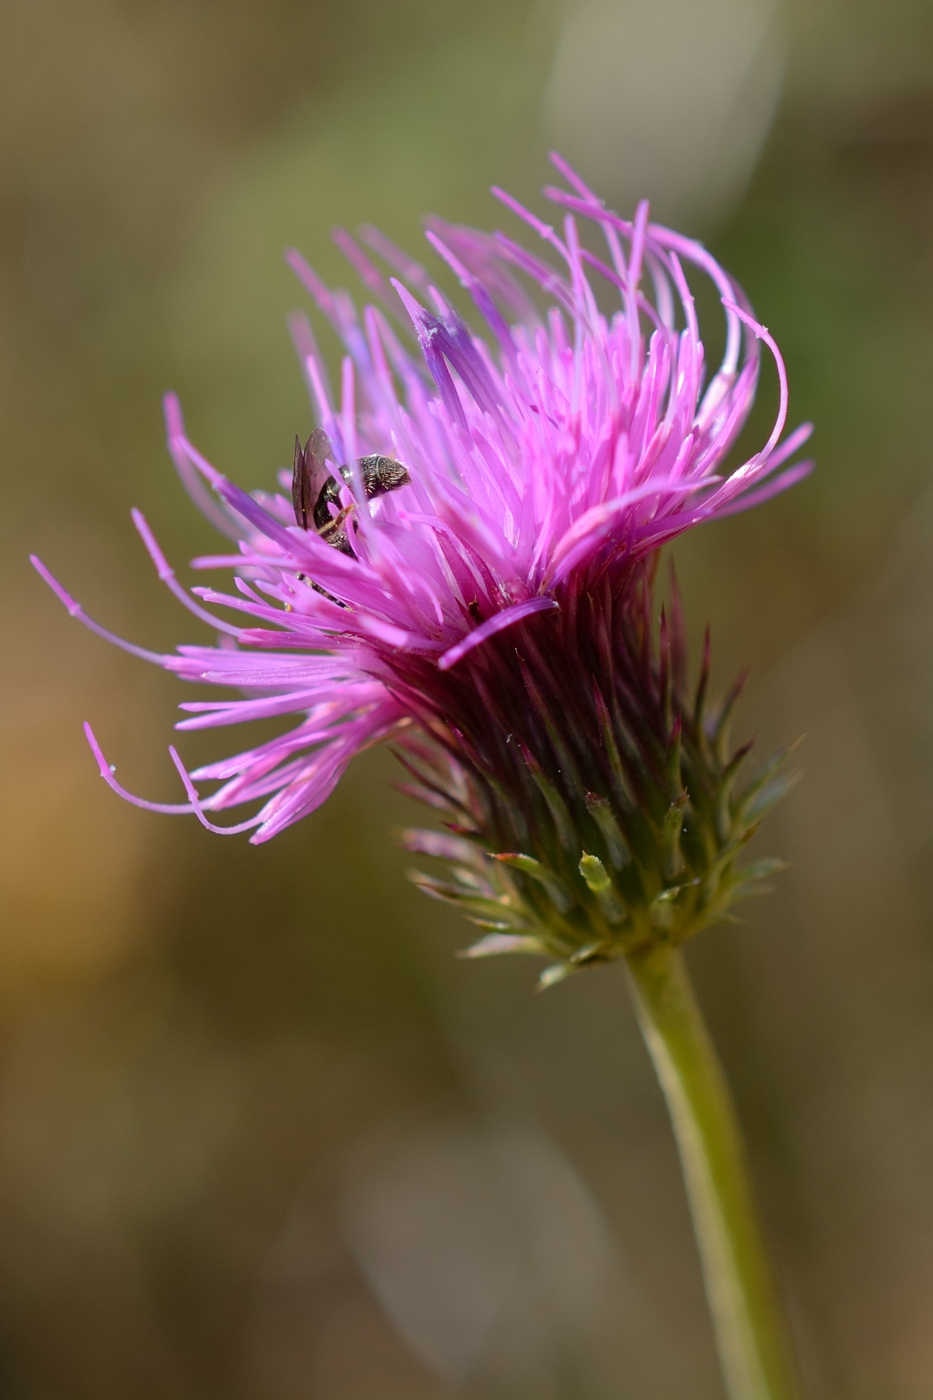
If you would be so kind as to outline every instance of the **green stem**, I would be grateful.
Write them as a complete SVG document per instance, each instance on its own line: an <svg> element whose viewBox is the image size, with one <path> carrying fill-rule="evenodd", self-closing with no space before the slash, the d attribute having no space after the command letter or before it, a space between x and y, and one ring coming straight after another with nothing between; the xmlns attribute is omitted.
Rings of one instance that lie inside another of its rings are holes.
<svg viewBox="0 0 933 1400"><path fill-rule="evenodd" d="M681 1160L722 1367L730 1400L795 1400L799 1393L760 1226L752 1198L745 1155L731 1095L690 984L681 953L668 946L628 957L639 1023L668 1105Z"/></svg>

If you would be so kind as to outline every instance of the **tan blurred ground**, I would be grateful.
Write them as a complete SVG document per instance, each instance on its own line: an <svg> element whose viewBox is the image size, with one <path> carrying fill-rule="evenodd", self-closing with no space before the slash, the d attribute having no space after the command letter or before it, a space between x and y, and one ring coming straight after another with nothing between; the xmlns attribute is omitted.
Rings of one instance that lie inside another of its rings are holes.
<svg viewBox="0 0 933 1400"><path fill-rule="evenodd" d="M793 866L742 927L708 934L691 959L737 1092L813 1398L925 1400L933 1393L933 85L933 12L924 0L797 0L774 28L757 0L695 0L689 44L676 0L647 19L643 0L574 4L440 0L5 0L0 6L0 412L3 428L3 684L0 693L0 1394L13 1400L430 1400L454 1393L581 1400L700 1400L721 1394L673 1147L617 969L584 976L540 998L523 963L455 964L463 928L408 887L390 828L410 819L385 756L368 756L319 814L260 850L122 806L99 781L79 728L90 717L126 785L167 801L179 796L166 752L178 687L72 624L25 563L36 549L104 624L151 647L204 637L161 590L127 517L138 504L178 563L211 540L174 479L161 443L160 393L179 390L194 439L242 483L264 485L310 422L283 321L302 296L282 266L281 247L294 242L329 276L340 275L328 228L369 218L417 251L419 213L492 223L491 181L532 198L556 123L585 170L592 109L569 110L583 35L604 22L651 39L640 108L626 109L622 89L595 109L620 200L656 172L658 208L707 233L787 352L794 419L815 418L819 474L787 498L686 540L677 555L692 631L712 620L719 681L748 660L754 673L744 721L763 751L801 730L804 778L761 842ZM710 126L685 170L677 122L702 109ZM755 175L747 172L781 89L783 93ZM685 108L692 45L705 69ZM192 738L182 748L192 760L216 741Z"/></svg>

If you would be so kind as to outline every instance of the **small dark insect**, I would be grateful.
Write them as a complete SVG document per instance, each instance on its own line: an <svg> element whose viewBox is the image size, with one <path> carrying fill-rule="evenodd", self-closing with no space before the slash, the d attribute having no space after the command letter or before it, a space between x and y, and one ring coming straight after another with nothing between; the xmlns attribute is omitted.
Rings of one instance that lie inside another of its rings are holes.
<svg viewBox="0 0 933 1400"><path fill-rule="evenodd" d="M314 429L303 449L296 435L292 490L296 522L305 530L310 529L309 516L318 535L343 553L353 556L345 524L355 506L339 508L339 484L326 465L326 460L332 453L332 444L323 429ZM410 476L406 467L394 459L380 455L371 455L359 459L359 468L365 495L369 499L391 492L410 482ZM335 468L345 483L352 486L352 472L348 465ZM332 516L329 509L333 505L338 507L338 515Z"/></svg>

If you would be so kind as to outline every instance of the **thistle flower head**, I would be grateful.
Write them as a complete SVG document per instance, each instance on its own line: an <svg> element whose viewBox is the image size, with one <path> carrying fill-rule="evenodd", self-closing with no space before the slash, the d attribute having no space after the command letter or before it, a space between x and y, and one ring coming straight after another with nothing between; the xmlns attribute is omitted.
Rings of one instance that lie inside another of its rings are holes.
<svg viewBox="0 0 933 1400"><path fill-rule="evenodd" d="M756 822L762 795L733 795L735 760L725 749L725 712L707 710L705 659L697 692L689 697L678 603L655 634L650 595L660 547L693 526L762 501L806 474L809 462L783 468L810 432L806 426L782 441L788 392L780 353L739 287L698 243L650 222L643 204L630 222L612 212L558 159L567 187L545 191L565 216L557 231L498 190L494 193L539 239L535 252L508 237L429 221L427 239L468 295L485 329L477 333L417 265L372 228L335 237L374 300L360 311L345 291L329 291L296 252L288 260L347 350L335 392L308 322L297 317L292 326L318 425L273 493L247 493L229 481L188 441L175 398L165 401L169 449L188 492L232 545L226 553L194 560L194 568L231 570L234 589L182 589L140 514L133 517L159 572L187 608L220 632L216 645L184 645L165 657L129 647L185 679L228 688L225 698L184 702L182 730L274 717L296 717L287 732L189 775L180 767L188 802L138 805L196 813L212 830L253 830L252 841L264 841L321 805L358 751L392 739L421 796L444 812L450 833L409 833L412 848L456 861L454 885L419 877L430 893L459 902L489 935L478 952L513 948L552 953L561 968L614 953L650 936L680 937L723 913L740 880L732 861ZM754 400L762 344L774 357L780 386L778 415L765 445L731 471L724 466ZM710 278L723 307L726 346L719 367L708 370L686 269ZM234 827L218 828L208 815L253 802L260 809ZM580 219L603 237L599 255L581 241ZM75 616L98 628L39 565ZM118 785L91 734L105 779ZM194 783L220 783L202 799Z"/></svg>

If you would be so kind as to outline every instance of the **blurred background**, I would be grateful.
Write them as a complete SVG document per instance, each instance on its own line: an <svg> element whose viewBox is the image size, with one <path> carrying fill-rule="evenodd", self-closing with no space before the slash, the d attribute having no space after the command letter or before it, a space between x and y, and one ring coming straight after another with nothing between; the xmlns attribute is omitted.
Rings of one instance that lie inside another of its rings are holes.
<svg viewBox="0 0 933 1400"><path fill-rule="evenodd" d="M933 157L933 6L913 0L445 0L3 0L0 4L0 410L3 426L3 684L0 690L0 1395L11 1400L523 1400L712 1400L722 1394L673 1145L618 967L591 973L538 997L528 962L456 963L468 928L410 888L392 832L417 814L393 789L389 757L369 754L317 815L260 849L124 806L101 783L79 727L89 717L127 787L165 801L180 796L166 752L179 686L74 625L25 563L35 549L101 622L151 648L208 638L160 587L127 517L139 505L179 568L213 539L184 497L163 449L160 393L179 391L193 438L233 478L266 486L311 422L284 322L303 297L280 258L295 243L328 278L346 279L328 230L370 219L421 257L421 213L494 226L504 217L486 190L495 181L534 202L554 143L623 211L647 193L658 216L702 236L738 276L786 352L793 421L816 420L817 475L765 509L696 532L675 553L693 635L710 619L719 685L747 661L753 678L742 721L761 754L802 730L802 781L759 839L759 854L783 854L791 868L739 926L704 934L689 956L737 1096L811 1397L921 1400L933 1394ZM212 753L208 735L181 746L190 765ZM774 404L765 385L757 431Z"/></svg>

